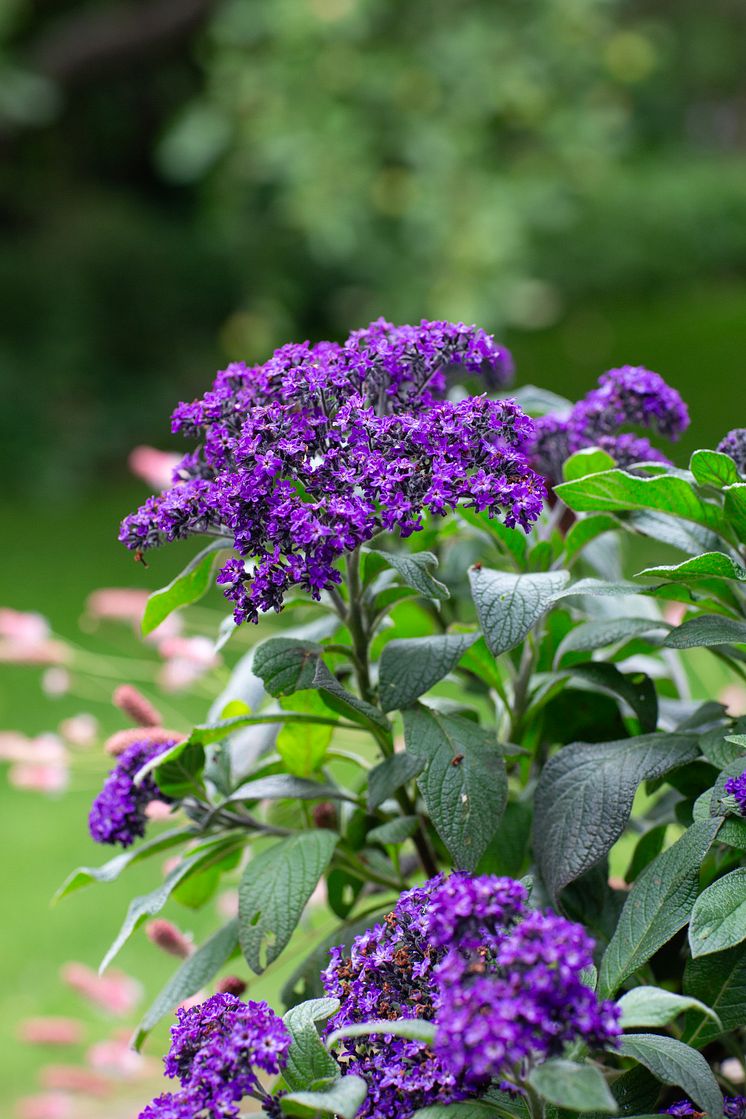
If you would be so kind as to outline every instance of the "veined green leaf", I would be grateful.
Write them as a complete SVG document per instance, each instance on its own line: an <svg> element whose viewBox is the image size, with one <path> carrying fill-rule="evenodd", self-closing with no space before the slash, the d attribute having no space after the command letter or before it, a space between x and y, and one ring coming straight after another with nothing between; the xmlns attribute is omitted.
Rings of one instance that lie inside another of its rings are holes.
<svg viewBox="0 0 746 1119"><path fill-rule="evenodd" d="M152 632L177 608L194 603L204 595L211 585L218 552L232 547L232 542L228 538L213 541L188 563L181 573L165 587L152 593L148 598L141 625L142 633L146 636Z"/></svg>

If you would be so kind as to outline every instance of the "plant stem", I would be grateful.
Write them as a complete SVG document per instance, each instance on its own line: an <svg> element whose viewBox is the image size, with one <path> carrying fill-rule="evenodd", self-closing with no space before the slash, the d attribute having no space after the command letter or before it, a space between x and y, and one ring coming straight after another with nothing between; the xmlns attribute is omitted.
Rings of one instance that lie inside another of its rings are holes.
<svg viewBox="0 0 746 1119"><path fill-rule="evenodd" d="M368 647L368 634L363 613L360 574L360 558L359 549L355 549L347 558L349 601L346 620L352 641L354 656L354 665L360 696L368 703L374 702L373 691L370 679Z"/></svg>
<svg viewBox="0 0 746 1119"><path fill-rule="evenodd" d="M544 1119L545 1111L544 1102L537 1092L536 1092L527 1081L521 1085L525 1093L525 1097L531 1119Z"/></svg>

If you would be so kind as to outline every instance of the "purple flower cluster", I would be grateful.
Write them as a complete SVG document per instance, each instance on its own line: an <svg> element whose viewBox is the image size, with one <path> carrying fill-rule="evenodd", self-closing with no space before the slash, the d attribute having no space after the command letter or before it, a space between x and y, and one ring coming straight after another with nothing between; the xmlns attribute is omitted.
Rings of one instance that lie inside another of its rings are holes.
<svg viewBox="0 0 746 1119"><path fill-rule="evenodd" d="M741 816L746 816L746 770L741 775L727 779L724 785L724 790L725 794L733 797L735 801L738 812Z"/></svg>
<svg viewBox="0 0 746 1119"><path fill-rule="evenodd" d="M746 428L736 428L728 432L718 445L716 449L720 452L728 455L732 458L741 474L746 474Z"/></svg>
<svg viewBox="0 0 746 1119"><path fill-rule="evenodd" d="M581 927L553 914L527 910L525 888L511 879L455 873L448 878L439 877L402 895L394 911L380 925L356 939L348 956L337 948L323 977L327 993L342 1002L328 1029L373 1019L422 1018L436 1023L436 1041L433 1047L391 1036L347 1040L340 1054L348 1069L367 1080L369 1093L360 1115L373 1119L404 1119L423 1106L478 1097L496 1077L519 1082L531 1066L563 1051L566 1044L581 1039L590 1046L604 1046L619 1034L618 1011L611 1003L601 1003L581 979L582 970L591 964L593 944Z"/></svg>
<svg viewBox="0 0 746 1119"><path fill-rule="evenodd" d="M128 847L138 838L145 834L146 818L146 808L150 802L157 799L168 801L149 774L140 784L135 784L135 776L145 764L174 745L175 740L156 743L148 739L132 743L118 758L115 768L111 770L104 783L102 790L94 800L89 816L89 828L92 838L97 842L107 844L119 844L123 847Z"/></svg>
<svg viewBox="0 0 746 1119"><path fill-rule="evenodd" d="M708 1114L701 1112L688 1098L678 1101L659 1113L680 1117L700 1117ZM724 1097L723 1115L730 1119L746 1119L746 1097L742 1096Z"/></svg>
<svg viewBox="0 0 746 1119"><path fill-rule="evenodd" d="M586 447L597 446L607 451L620 467L626 468L636 463L646 461L668 462L667 458L645 438L622 430L626 426L643 427L654 431L666 438L674 440L687 428L689 421L688 411L680 395L657 374L642 367L625 366L605 372L599 379L598 386L574 405L566 417L549 414L536 421L536 435L531 455L531 463L552 485L562 481L562 465L570 455Z"/></svg>
<svg viewBox="0 0 746 1119"><path fill-rule="evenodd" d="M215 994L197 1007L177 1010L178 1023L171 1031L171 1046L164 1062L167 1076L180 1080L181 1088L178 1092L161 1095L145 1108L138 1119L196 1119L203 1116L218 1119L228 1119L238 1115L240 1102L246 1095L261 1100L266 1115L277 1115L274 1101L259 1084L258 1071L271 1075L278 1075L285 1065L291 1039L285 1025L266 1003L243 1002L232 994Z"/></svg>
<svg viewBox="0 0 746 1119"><path fill-rule="evenodd" d="M454 401L441 398L451 370L480 374L490 383L505 383L511 372L510 355L479 328L442 322L396 327L382 320L352 334L344 344L284 345L263 366L232 365L218 374L211 390L196 401L176 408L172 428L200 442L175 471L174 485L124 521L119 538L134 551L201 533L226 538L241 557L228 560L217 578L235 605L236 621L257 620L260 612L281 609L287 590L296 585L317 598L323 589L341 581L335 562L383 530L408 536L422 527L425 511L441 517L462 502L528 530L541 511L545 494L544 480L529 467L526 455L535 427L514 402L477 396Z"/></svg>

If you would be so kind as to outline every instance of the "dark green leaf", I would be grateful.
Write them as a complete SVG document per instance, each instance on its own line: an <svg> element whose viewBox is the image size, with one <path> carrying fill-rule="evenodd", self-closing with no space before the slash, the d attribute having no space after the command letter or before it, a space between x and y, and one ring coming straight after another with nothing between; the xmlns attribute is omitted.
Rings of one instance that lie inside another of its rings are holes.
<svg viewBox="0 0 746 1119"><path fill-rule="evenodd" d="M641 730L646 733L654 731L657 724L658 709L657 696L654 685L648 676L641 672L623 674L614 664L592 661L587 663L574 665L569 668L571 675L587 683L611 692L623 700L632 710L639 720Z"/></svg>
<svg viewBox="0 0 746 1119"><path fill-rule="evenodd" d="M467 649L479 639L478 633L450 634L418 638L392 640L385 647L381 656L379 671L379 685L381 705L385 712L407 707L451 672Z"/></svg>
<svg viewBox="0 0 746 1119"><path fill-rule="evenodd" d="M730 643L746 643L746 622L718 615L702 615L688 620L668 634L663 643L667 647L681 649L724 645Z"/></svg>
<svg viewBox="0 0 746 1119"><path fill-rule="evenodd" d="M692 582L702 578L713 578L730 579L740 582L746 581L746 569L721 551L711 551L693 557L676 565L660 565L644 569L639 572L639 576L647 576L683 582Z"/></svg>
<svg viewBox="0 0 746 1119"><path fill-rule="evenodd" d="M273 696L289 695L297 691L313 687L318 659L323 651L321 645L286 637L275 637L264 642L256 648L252 663L253 671L263 682L268 693Z"/></svg>
<svg viewBox="0 0 746 1119"><path fill-rule="evenodd" d="M684 992L690 996L705 1001L720 1018L722 1030L712 1020L695 1011L687 1012L682 1037L689 1044L700 1048L711 1041L722 1032L732 1030L746 1025L746 952L739 946L727 951L687 961L684 976Z"/></svg>
<svg viewBox="0 0 746 1119"><path fill-rule="evenodd" d="M634 636L669 629L669 624L662 620L648 617L612 617L582 623L569 631L560 644L555 655L555 663L559 664L565 653L572 652L586 652L605 647Z"/></svg>
<svg viewBox="0 0 746 1119"><path fill-rule="evenodd" d="M740 542L746 542L746 482L739 481L738 483L729 485L723 488L724 500L723 511L725 519L735 532Z"/></svg>
<svg viewBox="0 0 746 1119"><path fill-rule="evenodd" d="M346 799L354 802L355 798L343 792L335 786L285 774L273 774L268 776L249 781L238 787L228 798L228 802L251 800L292 798L305 800L318 799Z"/></svg>
<svg viewBox="0 0 746 1119"><path fill-rule="evenodd" d="M508 802L504 815L477 868L478 874L491 874L519 878L527 861L531 829L532 813L530 804L524 800Z"/></svg>
<svg viewBox="0 0 746 1119"><path fill-rule="evenodd" d="M625 1036L620 1040L619 1051L622 1055L635 1059L664 1083L679 1087L696 1104L711 1116L721 1116L723 1104L722 1097L713 1073L703 1056L693 1048L671 1037L653 1034L635 1034Z"/></svg>
<svg viewBox="0 0 746 1119"><path fill-rule="evenodd" d="M167 796L177 800L201 792L203 787L202 774L205 763L204 747L187 742L179 745L183 748L170 751L162 758L156 759L157 763L154 769L154 779L160 791Z"/></svg>
<svg viewBox="0 0 746 1119"><path fill-rule="evenodd" d="M625 877L626 882L630 883L635 880L646 866L660 853L663 848L668 825L664 823L650 828L641 836L637 843Z"/></svg>
<svg viewBox="0 0 746 1119"><path fill-rule="evenodd" d="M110 882L115 880L127 867L179 844L193 836L192 829L184 827L165 832L142 844L132 847L116 856L100 867L79 867L71 873L55 894L52 900L53 904L74 892L95 882Z"/></svg>
<svg viewBox="0 0 746 1119"><path fill-rule="evenodd" d="M253 971L260 973L279 955L288 942L299 921L303 909L330 861L339 837L333 831L315 830L284 839L254 857L246 867L239 888L240 943L245 957Z"/></svg>
<svg viewBox="0 0 746 1119"><path fill-rule="evenodd" d="M602 960L599 976L599 991L603 998L612 995L627 977L640 967L688 922L698 891L700 866L721 824L720 820L695 821L679 840L650 863L632 886L613 937ZM711 1000L706 1000L718 1012Z"/></svg>
<svg viewBox="0 0 746 1119"><path fill-rule="evenodd" d="M408 753L426 760L427 768L418 781L434 826L448 849L457 867L473 871L499 824L507 798L507 780L504 762L498 747L491 736L469 721L453 716L445 716L431 709L419 705L404 711L405 739Z"/></svg>
<svg viewBox="0 0 746 1119"><path fill-rule="evenodd" d="M621 1027L626 1030L644 1027L665 1027L685 1011L694 1009L710 1018L719 1025L717 1014L702 1002L689 996L679 995L657 987L647 986L634 987L618 1000L618 1005L622 1012Z"/></svg>
<svg viewBox="0 0 746 1119"><path fill-rule="evenodd" d="M560 1058L555 1058L546 1061L535 1067L529 1076L529 1083L543 1098L563 1109L581 1113L594 1112L612 1114L618 1112L618 1106L600 1070L591 1064L579 1064Z"/></svg>
<svg viewBox="0 0 746 1119"><path fill-rule="evenodd" d="M432 572L437 569L438 563L436 556L429 552L403 553L392 553L376 549L370 550L373 554L383 557L388 565L394 569L406 585L419 592L422 596L438 600L444 600L450 597L450 593L445 585L433 577Z"/></svg>
<svg viewBox="0 0 746 1119"><path fill-rule="evenodd" d="M140 1022L133 1040L134 1047L139 1050L147 1035L160 1020L175 1009L180 1003L194 995L209 982L231 956L238 944L238 918L229 922L202 945L186 960L156 998Z"/></svg>
<svg viewBox="0 0 746 1119"><path fill-rule="evenodd" d="M406 751L397 753L386 759L370 771L368 777L368 807L372 812L393 795L397 790L420 774L428 763L425 757Z"/></svg>
<svg viewBox="0 0 746 1119"><path fill-rule="evenodd" d="M442 1105L432 1105L418 1110L412 1115L412 1119L496 1119L499 1115L511 1119L516 1114L525 1115L525 1112L514 1112L502 1108L498 1105L480 1101L469 1101Z"/></svg>
<svg viewBox="0 0 746 1119"><path fill-rule="evenodd" d="M718 488L741 481L739 473L733 460L728 455L721 452L710 450L696 450L691 456L689 468L697 483L701 485L710 485Z"/></svg>
<svg viewBox="0 0 746 1119"><path fill-rule="evenodd" d="M383 712L366 701L344 689L322 660L318 660L313 686L323 691L325 700L332 709L346 715L351 721L367 728L389 731L389 724Z"/></svg>
<svg viewBox="0 0 746 1119"><path fill-rule="evenodd" d="M623 832L628 820L637 786L644 780L659 776L699 756L695 736L674 734L650 734L606 743L577 743L565 747L548 762L540 777L535 800L534 843L536 858L551 898L555 902L561 889L603 857Z"/></svg>
<svg viewBox="0 0 746 1119"><path fill-rule="evenodd" d="M334 727L342 725L338 720L329 716L296 713L279 710L256 715L249 714L241 715L213 723L195 727L189 739L189 744L206 745L223 741L242 728L249 726L273 724L315 724Z"/></svg>
<svg viewBox="0 0 746 1119"><path fill-rule="evenodd" d="M471 590L480 624L490 651L496 656L513 648L521 642L549 607L555 595L565 587L570 579L567 571L544 572L519 575L473 566L470 571Z"/></svg>
<svg viewBox="0 0 746 1119"><path fill-rule="evenodd" d="M301 1091L288 1094L280 1098L280 1105L284 1113L293 1116L315 1119L320 1115L336 1116L340 1119L354 1119L367 1094L366 1082L357 1076L347 1075L338 1080L332 1087L317 1091Z"/></svg>
<svg viewBox="0 0 746 1119"><path fill-rule="evenodd" d="M691 918L689 930L689 941L693 957L703 956L733 948L746 938L746 868L738 868L713 883L696 900Z"/></svg>
<svg viewBox="0 0 746 1119"><path fill-rule="evenodd" d="M713 729L704 733L700 738L700 748L703 754L712 764L721 769L739 760L743 760L746 767L746 751L743 746L736 742L732 741L733 736L727 726Z"/></svg>
<svg viewBox="0 0 746 1119"><path fill-rule="evenodd" d="M383 844L400 844L413 835L417 829L419 822L417 816L402 816L375 827L368 832L367 838L369 842L377 842Z"/></svg>
<svg viewBox="0 0 746 1119"><path fill-rule="evenodd" d="M147 635L152 632L177 608L194 603L204 595L212 584L212 577L217 558L217 552L231 547L231 541L226 538L212 542L188 563L181 573L167 586L152 593L148 598L142 620L142 634Z"/></svg>
<svg viewBox="0 0 746 1119"><path fill-rule="evenodd" d="M335 1013L339 1006L338 999L320 998L301 1003L293 1007L282 1018L292 1038L283 1075L284 1079L291 1091L302 1089L315 1081L337 1079L340 1074L339 1065L329 1052L320 1037L316 1023L325 1021Z"/></svg>

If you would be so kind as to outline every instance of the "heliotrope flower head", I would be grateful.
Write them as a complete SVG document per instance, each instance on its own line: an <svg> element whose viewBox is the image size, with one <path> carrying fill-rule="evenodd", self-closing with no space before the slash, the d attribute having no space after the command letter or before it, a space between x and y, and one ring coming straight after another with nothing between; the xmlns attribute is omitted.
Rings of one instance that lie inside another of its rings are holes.
<svg viewBox="0 0 746 1119"><path fill-rule="evenodd" d="M660 375L641 367L624 366L604 373L599 379L598 386L574 405L566 415L547 414L536 421L536 433L531 454L531 464L553 484L562 481L562 465L569 456L586 447L597 446L607 451L620 467L627 468L639 462L668 462L667 457L646 438L624 430L627 426L647 428L673 441L687 428L689 421L688 411L679 393L668 385Z"/></svg>
<svg viewBox="0 0 746 1119"><path fill-rule="evenodd" d="M480 1096L492 1080L524 1073L533 1064L562 1052L567 1043L582 1040L591 1046L608 1044L619 1034L617 1009L600 1001L581 981L581 972L590 964L593 945L581 927L554 915L528 910L524 886L512 879L456 873L447 878L441 876L403 895L383 923L356 939L349 954L337 948L323 977L326 993L341 1000L341 1007L329 1024L329 1029L373 1019L422 1018L436 1023L436 1040L433 1047L395 1037L348 1039L339 1051L348 1068L368 1081L368 1096L359 1115L375 1119L405 1119L420 1107Z"/></svg>
<svg viewBox="0 0 746 1119"><path fill-rule="evenodd" d="M228 1119L239 1114L241 1100L248 1094L263 1100L265 1113L274 1116L272 1101L260 1084L258 1074L279 1075L286 1062L291 1038L283 1022L265 1002L243 1002L233 994L221 993L212 996L195 1008L177 1010L178 1024L171 1029L171 1046L164 1062L167 1076L180 1080L180 1091L159 1097L141 1114L140 1119L195 1119L202 1116Z"/></svg>
<svg viewBox="0 0 746 1119"><path fill-rule="evenodd" d="M718 445L716 449L720 452L729 455L734 461L740 473L742 474L746 473L746 428L735 428L728 432Z"/></svg>
<svg viewBox="0 0 746 1119"><path fill-rule="evenodd" d="M418 326L394 327L382 320L351 335L345 344L289 345L277 350L265 365L250 367L237 362L218 374L212 389L199 400L176 408L172 428L200 442L176 469L174 485L124 521L119 538L135 551L201 533L224 537L241 557L228 560L217 578L234 604L236 621L257 620L259 612L281 609L287 589L297 585L317 599L323 589L341 581L336 562L382 530L408 536L422 527L425 514L444 515L461 503L528 530L541 511L545 492L543 480L527 464L526 449L533 437L533 423L512 401L473 396L456 401L442 398L450 370L487 376L489 383L504 383L510 372L510 355L480 329L444 322L423 322Z"/></svg>
<svg viewBox="0 0 746 1119"><path fill-rule="evenodd" d="M169 801L161 792L151 775L146 776L139 785L135 783L135 777L145 764L165 751L175 744L175 740L154 743L151 739L144 738L131 744L118 756L116 766L109 773L100 792L93 802L89 816L89 828L92 838L98 843L117 844L126 847L145 834L147 806L155 799Z"/></svg>
<svg viewBox="0 0 746 1119"><path fill-rule="evenodd" d="M738 776L728 778L724 785L724 791L726 795L734 798L735 803L738 813L742 816L746 816L746 770Z"/></svg>
<svg viewBox="0 0 746 1119"><path fill-rule="evenodd" d="M680 1117L698 1117L707 1115L688 1099L681 1099L659 1113ZM723 1114L730 1119L746 1119L746 1097L742 1096L726 1097L723 1101Z"/></svg>

